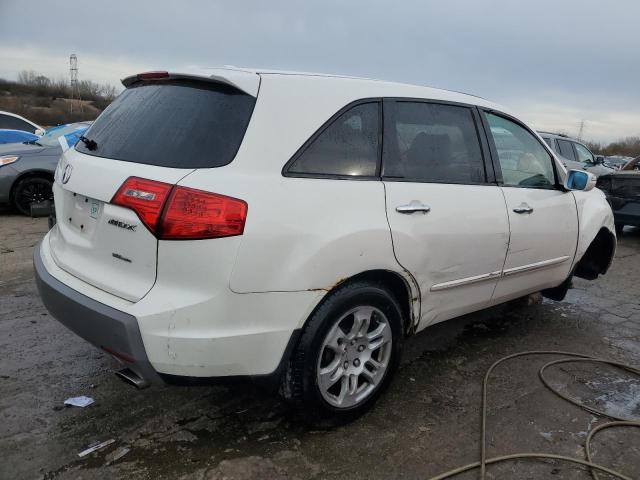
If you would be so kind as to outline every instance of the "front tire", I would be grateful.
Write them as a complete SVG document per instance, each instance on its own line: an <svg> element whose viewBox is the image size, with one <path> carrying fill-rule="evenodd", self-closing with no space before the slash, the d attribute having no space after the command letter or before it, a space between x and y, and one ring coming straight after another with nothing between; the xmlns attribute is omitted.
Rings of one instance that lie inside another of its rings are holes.
<svg viewBox="0 0 640 480"><path fill-rule="evenodd" d="M23 215L31 216L31 203L38 203L53 200L52 181L46 178L38 176L28 176L18 181L13 190L12 201L14 208Z"/></svg>
<svg viewBox="0 0 640 480"><path fill-rule="evenodd" d="M316 426L328 427L347 422L356 418L371 408L379 396L388 386L399 364L403 341L403 321L401 309L395 297L383 285L367 282L354 282L341 287L324 300L309 319L296 349L293 353L283 381L283 393L303 415L304 420Z"/></svg>

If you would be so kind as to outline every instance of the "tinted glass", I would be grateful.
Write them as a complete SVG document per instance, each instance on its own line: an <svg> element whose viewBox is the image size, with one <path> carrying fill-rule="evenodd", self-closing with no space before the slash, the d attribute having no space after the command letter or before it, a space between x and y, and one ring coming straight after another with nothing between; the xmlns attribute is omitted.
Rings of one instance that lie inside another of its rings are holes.
<svg viewBox="0 0 640 480"><path fill-rule="evenodd" d="M560 151L560 154L565 158L571 160L576 160L575 154L572 147L572 142L570 142L566 140L563 140L557 139Z"/></svg>
<svg viewBox="0 0 640 480"><path fill-rule="evenodd" d="M316 137L313 141L289 167L288 172L293 173L319 175L361 176L375 176L377 165L379 146L379 103L368 103L355 106L341 115Z"/></svg>
<svg viewBox="0 0 640 480"><path fill-rule="evenodd" d="M504 186L534 187L541 188L553 188L555 180L552 158L542 145L539 140L523 127L503 117L492 114L486 114L490 129L493 138L502 172Z"/></svg>
<svg viewBox="0 0 640 480"><path fill-rule="evenodd" d="M553 142L551 138L547 137L542 137L545 142L549 147L553 149Z"/></svg>
<svg viewBox="0 0 640 480"><path fill-rule="evenodd" d="M392 119L385 135L386 140L384 156L384 176L424 182L445 183L479 183L485 181L485 176L481 149L471 110L465 107L415 102L396 102L391 113Z"/></svg>
<svg viewBox="0 0 640 480"><path fill-rule="evenodd" d="M32 133L35 133L35 128L28 123L18 118L7 115L0 115L0 129L11 129L25 131Z"/></svg>
<svg viewBox="0 0 640 480"><path fill-rule="evenodd" d="M134 86L124 91L99 117L84 135L97 143L97 148L90 151L82 141L75 145L77 150L90 155L145 164L179 168L205 168L226 165L232 161L241 143L252 113L255 102L254 98L226 85L184 81L168 81Z"/></svg>
<svg viewBox="0 0 640 480"><path fill-rule="evenodd" d="M593 156L589 150L581 144L576 143L574 144L579 162L590 162L592 163L594 159Z"/></svg>

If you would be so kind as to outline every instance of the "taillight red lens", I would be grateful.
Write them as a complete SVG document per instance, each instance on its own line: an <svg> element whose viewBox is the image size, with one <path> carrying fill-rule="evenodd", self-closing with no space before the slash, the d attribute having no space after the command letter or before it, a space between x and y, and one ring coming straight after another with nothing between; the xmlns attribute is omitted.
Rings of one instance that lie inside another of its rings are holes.
<svg viewBox="0 0 640 480"><path fill-rule="evenodd" d="M111 203L134 210L145 225L157 238L165 240L204 239L243 235L247 212L247 203L240 199L203 191L130 176L123 184L113 198Z"/></svg>
<svg viewBox="0 0 640 480"><path fill-rule="evenodd" d="M159 239L200 239L225 237L239 235L243 233L247 212L247 205L244 201L234 198L184 187L177 186L171 193L165 210L162 217Z"/></svg>
<svg viewBox="0 0 640 480"><path fill-rule="evenodd" d="M134 210L140 219L151 232L156 234L158 220L164 204L173 185L161 182L153 181L135 177L129 177L123 184L113 197L111 203Z"/></svg>

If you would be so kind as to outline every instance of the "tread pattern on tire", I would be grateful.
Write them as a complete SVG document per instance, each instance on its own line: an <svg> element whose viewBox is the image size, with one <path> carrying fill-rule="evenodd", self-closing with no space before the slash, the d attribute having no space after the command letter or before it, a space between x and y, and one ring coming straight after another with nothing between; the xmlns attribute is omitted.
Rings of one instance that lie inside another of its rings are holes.
<svg viewBox="0 0 640 480"><path fill-rule="evenodd" d="M402 345L403 336L402 323L403 325L402 311L397 298L383 284L369 281L356 281L340 287L326 297L310 316L304 328L298 344L292 354L286 371L284 375L280 392L299 414L303 415L303 420L318 427L328 427L343 423L352 419L363 413L372 405L389 383L399 362L399 357ZM394 351L391 363L381 386L366 403L350 411L340 412L329 412L317 403L311 405L305 390L305 382L316 382L307 377L307 352L303 346L312 344L318 330L326 320L336 301L348 301L362 289L367 289L372 294L371 288L384 294L391 303L390 307L394 309L399 323L396 328L400 335L393 334Z"/></svg>

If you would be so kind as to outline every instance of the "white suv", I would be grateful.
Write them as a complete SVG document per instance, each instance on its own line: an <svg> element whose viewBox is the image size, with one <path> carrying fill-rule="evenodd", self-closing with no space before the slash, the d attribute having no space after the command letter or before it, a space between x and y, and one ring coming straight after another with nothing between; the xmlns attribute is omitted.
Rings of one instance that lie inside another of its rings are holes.
<svg viewBox="0 0 640 480"><path fill-rule="evenodd" d="M353 418L369 407L391 379L398 364L404 337L435 323L542 290L548 297L562 299L573 275L591 279L607 271L616 246L612 212L590 173L570 171L564 184L558 179L562 166L536 133L498 106L477 97L424 87L333 76L222 69L188 73L149 72L124 79L125 90L100 116L77 145L60 158L54 188L57 222L35 251L34 260L40 294L48 310L63 324L126 365L119 375L140 387L154 381L175 381L189 377L248 376L270 380L312 420Z"/></svg>

